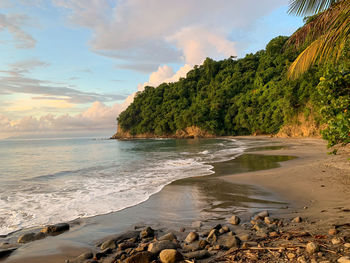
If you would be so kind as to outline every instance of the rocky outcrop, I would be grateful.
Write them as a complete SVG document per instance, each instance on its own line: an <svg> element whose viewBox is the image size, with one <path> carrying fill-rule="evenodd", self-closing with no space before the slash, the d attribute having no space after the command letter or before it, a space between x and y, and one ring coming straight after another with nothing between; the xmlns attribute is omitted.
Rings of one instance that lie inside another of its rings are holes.
<svg viewBox="0 0 350 263"><path fill-rule="evenodd" d="M155 138L179 138L183 139L192 138L212 138L216 136L214 135L213 135L206 131L196 126L191 126L186 128L182 130L178 130L174 133L176 134L171 134L161 135L161 136L151 133L145 133L133 135L128 131L124 131L120 126L118 123L117 133L113 135L110 139L134 139Z"/></svg>

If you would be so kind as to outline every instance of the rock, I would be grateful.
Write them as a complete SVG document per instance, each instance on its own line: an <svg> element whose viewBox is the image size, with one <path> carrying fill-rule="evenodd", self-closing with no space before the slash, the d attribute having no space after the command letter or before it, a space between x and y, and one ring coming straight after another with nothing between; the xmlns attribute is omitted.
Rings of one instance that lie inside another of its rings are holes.
<svg viewBox="0 0 350 263"><path fill-rule="evenodd" d="M288 253L287 256L290 260L292 260L297 256L293 253Z"/></svg>
<svg viewBox="0 0 350 263"><path fill-rule="evenodd" d="M211 229L215 229L218 230L222 228L222 225L221 224L217 224L216 226Z"/></svg>
<svg viewBox="0 0 350 263"><path fill-rule="evenodd" d="M212 229L209 234L207 238L208 243L209 242L213 242L217 241L217 237L219 236L219 233L217 229Z"/></svg>
<svg viewBox="0 0 350 263"><path fill-rule="evenodd" d="M330 230L329 228L328 234L330 235L334 235L338 234L339 231L337 229L333 228L331 228Z"/></svg>
<svg viewBox="0 0 350 263"><path fill-rule="evenodd" d="M43 239L48 235L42 232L38 232L37 235L36 233L34 237L36 241L37 240Z"/></svg>
<svg viewBox="0 0 350 263"><path fill-rule="evenodd" d="M318 251L319 250L319 246L313 242L309 242L306 246L306 251L310 254L312 254Z"/></svg>
<svg viewBox="0 0 350 263"><path fill-rule="evenodd" d="M269 217L265 217L264 220L265 223L268 224L273 224L274 222L274 220L273 219Z"/></svg>
<svg viewBox="0 0 350 263"><path fill-rule="evenodd" d="M249 234L240 234L242 235L238 235L238 238L242 241L248 241L250 238Z"/></svg>
<svg viewBox="0 0 350 263"><path fill-rule="evenodd" d="M233 225L238 225L241 221L241 219L237 216L233 215L229 220L229 223Z"/></svg>
<svg viewBox="0 0 350 263"><path fill-rule="evenodd" d="M264 223L260 221L257 221L259 222L255 222L257 223L253 225L253 229L255 229L257 231L264 229L268 228L266 227L268 226Z"/></svg>
<svg viewBox="0 0 350 263"><path fill-rule="evenodd" d="M150 227L146 227L148 228L143 229L140 234L140 238L144 238L153 237L154 235L154 230Z"/></svg>
<svg viewBox="0 0 350 263"><path fill-rule="evenodd" d="M131 256L125 260L125 263L150 263L152 261L152 257L153 257L152 253L148 252L149 251L144 251Z"/></svg>
<svg viewBox="0 0 350 263"><path fill-rule="evenodd" d="M161 262L164 263L174 263L183 260L183 257L181 253L174 249L166 249L161 251L159 257Z"/></svg>
<svg viewBox="0 0 350 263"><path fill-rule="evenodd" d="M265 211L262 211L255 215L254 219L260 219L264 220L264 218L269 216L269 214L267 210L263 210Z"/></svg>
<svg viewBox="0 0 350 263"><path fill-rule="evenodd" d="M346 248L350 248L350 243L345 243L344 246Z"/></svg>
<svg viewBox="0 0 350 263"><path fill-rule="evenodd" d="M201 250L205 249L208 244L209 246L209 243L205 240L200 240L198 243L198 249Z"/></svg>
<svg viewBox="0 0 350 263"><path fill-rule="evenodd" d="M49 235L57 235L62 233L63 232L68 231L70 227L68 223L61 223L59 224L51 225L47 226L40 231L41 232L42 232Z"/></svg>
<svg viewBox="0 0 350 263"><path fill-rule="evenodd" d="M199 245L199 241L195 241L191 243L184 243L183 245L183 249L188 252L193 251L195 251L200 250ZM202 249L204 249L203 247Z"/></svg>
<svg viewBox="0 0 350 263"><path fill-rule="evenodd" d="M120 250L124 250L128 248L135 248L136 246L136 244L135 243L127 242L123 242L119 244L118 245L118 249Z"/></svg>
<svg viewBox="0 0 350 263"><path fill-rule="evenodd" d="M35 233L27 233L23 235L18 238L17 242L20 243L25 243L30 242L35 240Z"/></svg>
<svg viewBox="0 0 350 263"><path fill-rule="evenodd" d="M342 241L340 238L336 237L331 240L331 241L333 245L337 245L341 243Z"/></svg>
<svg viewBox="0 0 350 263"><path fill-rule="evenodd" d="M223 248L228 249L233 248L231 247L239 248L241 241L236 236L229 233L229 234L224 235L220 236L215 244L218 245L222 246Z"/></svg>
<svg viewBox="0 0 350 263"><path fill-rule="evenodd" d="M201 226L203 225L201 221L196 221L192 223L192 227L197 228L203 227Z"/></svg>
<svg viewBox="0 0 350 263"><path fill-rule="evenodd" d="M96 253L94 258L96 258L98 260L102 258L107 256L107 255L112 253L112 249L110 248L108 248L100 252Z"/></svg>
<svg viewBox="0 0 350 263"><path fill-rule="evenodd" d="M190 243L199 239L199 237L198 233L194 232L190 232L187 236L185 240L185 242Z"/></svg>
<svg viewBox="0 0 350 263"><path fill-rule="evenodd" d="M230 228L228 226L224 226L221 228L225 233L230 231Z"/></svg>
<svg viewBox="0 0 350 263"><path fill-rule="evenodd" d="M297 262L300 263L307 263L306 258L303 256L301 256L297 258Z"/></svg>
<svg viewBox="0 0 350 263"><path fill-rule="evenodd" d="M350 257L346 256L342 256L344 257L340 257L337 261L337 262L342 263L350 263Z"/></svg>
<svg viewBox="0 0 350 263"><path fill-rule="evenodd" d="M204 259L210 257L210 253L206 250L199 250L197 251L191 252L183 254L186 258L193 259Z"/></svg>
<svg viewBox="0 0 350 263"><path fill-rule="evenodd" d="M112 240L108 240L102 243L100 247L101 250L104 250L108 248L115 249L116 247L116 243L114 239L110 239Z"/></svg>
<svg viewBox="0 0 350 263"><path fill-rule="evenodd" d="M295 217L292 221L292 222L297 223L301 223L302 222L302 218L299 216L297 217Z"/></svg>
<svg viewBox="0 0 350 263"><path fill-rule="evenodd" d="M88 252L84 253L74 259L74 262L83 262L88 259L92 259L93 257L93 253L91 252Z"/></svg>
<svg viewBox="0 0 350 263"><path fill-rule="evenodd" d="M269 233L270 238L271 237L275 237L279 236L279 233L275 231L273 231Z"/></svg>
<svg viewBox="0 0 350 263"><path fill-rule="evenodd" d="M13 247L15 248L12 248L0 249L0 258L6 257L8 256L18 248Z"/></svg>
<svg viewBox="0 0 350 263"><path fill-rule="evenodd" d="M171 232L168 233L158 238L159 241L166 240L171 240L169 241L177 240L177 238L175 234Z"/></svg>
<svg viewBox="0 0 350 263"><path fill-rule="evenodd" d="M150 244L149 243L148 250L148 251L154 254L159 254L162 250L167 249L176 249L177 247L177 245L176 244L172 242L167 240L162 240L164 241L157 241Z"/></svg>

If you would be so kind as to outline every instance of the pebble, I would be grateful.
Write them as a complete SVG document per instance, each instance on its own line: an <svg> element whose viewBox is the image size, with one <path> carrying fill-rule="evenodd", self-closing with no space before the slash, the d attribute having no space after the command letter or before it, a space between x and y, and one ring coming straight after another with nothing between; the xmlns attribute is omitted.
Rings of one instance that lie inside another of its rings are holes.
<svg viewBox="0 0 350 263"><path fill-rule="evenodd" d="M241 219L237 216L233 215L229 220L229 223L233 225L238 225L241 221Z"/></svg>
<svg viewBox="0 0 350 263"><path fill-rule="evenodd" d="M312 254L318 251L319 249L318 245L313 242L309 242L306 246L306 251L310 254Z"/></svg>
<svg viewBox="0 0 350 263"><path fill-rule="evenodd" d="M298 223L302 222L302 218L299 216L297 217L295 217L292 221L292 222L297 223Z"/></svg>
<svg viewBox="0 0 350 263"><path fill-rule="evenodd" d="M288 258L292 260L293 259L297 256L296 255L292 253L288 253L287 256Z"/></svg>
<svg viewBox="0 0 350 263"><path fill-rule="evenodd" d="M350 248L350 243L345 243L344 246L346 248Z"/></svg>
<svg viewBox="0 0 350 263"><path fill-rule="evenodd" d="M336 237L331 240L331 241L333 245L337 245L341 243L342 241L340 238Z"/></svg>
<svg viewBox="0 0 350 263"><path fill-rule="evenodd" d="M194 232L190 232L187 236L185 240L185 242L190 243L191 243L199 239L199 237L198 233Z"/></svg>
<svg viewBox="0 0 350 263"><path fill-rule="evenodd" d="M329 229L328 234L330 235L334 235L338 234L338 230L334 228L330 228L332 229Z"/></svg>

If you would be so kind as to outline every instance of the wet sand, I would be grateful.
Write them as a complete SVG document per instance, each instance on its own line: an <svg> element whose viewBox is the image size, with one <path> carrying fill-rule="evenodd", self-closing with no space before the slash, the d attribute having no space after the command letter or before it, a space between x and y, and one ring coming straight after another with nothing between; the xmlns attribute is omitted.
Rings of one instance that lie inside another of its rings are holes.
<svg viewBox="0 0 350 263"><path fill-rule="evenodd" d="M297 212L310 220L322 220L328 224L349 221L349 213L343 211L349 205L345 197L348 193L344 182L340 178L346 179L346 170L343 166L344 159L327 155L324 141L314 140L272 139L264 137L254 138L239 138L257 146L249 152L231 161L214 164L215 175L191 178L175 181L143 203L114 213L75 221L70 231L55 237L50 237L23 245L3 262L62 262L66 259L74 258L86 250L96 250L96 241L105 237L131 228L136 225L149 225L159 228L177 229L181 226L189 226L195 221L200 220L214 224L224 221L233 214L239 214L244 221L248 221L253 212L263 209L268 209L274 214L288 217ZM13 243L15 235L8 240ZM338 219L329 220L330 216ZM322 227L322 223L314 225ZM305 205L309 209L302 209ZM295 160L293 156L300 157Z"/></svg>

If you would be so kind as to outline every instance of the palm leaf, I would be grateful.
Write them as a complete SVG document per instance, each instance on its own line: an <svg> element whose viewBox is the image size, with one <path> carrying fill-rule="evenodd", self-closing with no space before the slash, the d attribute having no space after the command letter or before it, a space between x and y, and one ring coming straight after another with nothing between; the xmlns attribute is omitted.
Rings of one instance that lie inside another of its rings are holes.
<svg viewBox="0 0 350 263"><path fill-rule="evenodd" d="M308 40L312 42L298 57L291 65L288 72L288 78L296 78L309 69L313 65L316 63L326 63L324 62L335 63L341 55L350 32L350 0L343 0L318 16L312 23L305 28L298 31L291 37L288 44L294 43L297 46Z"/></svg>
<svg viewBox="0 0 350 263"><path fill-rule="evenodd" d="M303 15L316 14L327 9L333 4L339 1L337 0L290 0L288 13L293 14L299 15Z"/></svg>

